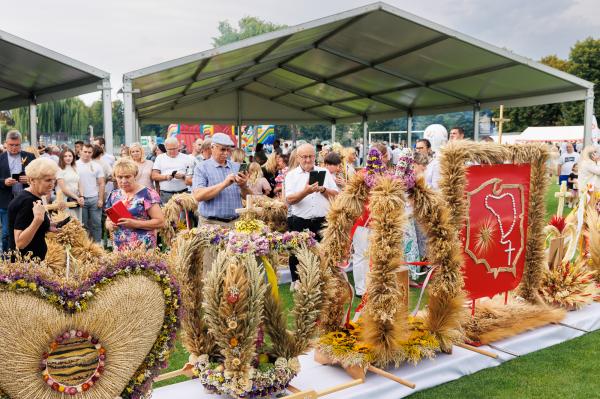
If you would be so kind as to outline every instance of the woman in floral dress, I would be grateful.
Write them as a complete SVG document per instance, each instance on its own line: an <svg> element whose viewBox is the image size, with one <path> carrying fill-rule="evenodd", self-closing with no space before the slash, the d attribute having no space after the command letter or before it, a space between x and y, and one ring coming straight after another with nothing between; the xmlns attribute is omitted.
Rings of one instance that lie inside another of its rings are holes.
<svg viewBox="0 0 600 399"><path fill-rule="evenodd" d="M160 207L160 197L155 191L135 181L138 173L138 167L135 162L128 158L121 158L114 164L113 173L119 188L112 191L108 198L105 208L110 208L121 200L133 218L121 218L116 225L107 217L106 228L113 233L114 248L118 251L142 247L149 249L155 248L157 244L157 231L165 224L163 212Z"/></svg>

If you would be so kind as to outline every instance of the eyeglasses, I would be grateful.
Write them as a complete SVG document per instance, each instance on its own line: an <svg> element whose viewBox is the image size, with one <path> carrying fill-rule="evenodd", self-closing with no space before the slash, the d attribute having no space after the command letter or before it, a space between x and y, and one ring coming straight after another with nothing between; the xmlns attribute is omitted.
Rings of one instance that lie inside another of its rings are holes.
<svg viewBox="0 0 600 399"><path fill-rule="evenodd" d="M12 147L20 147L21 145L21 143L13 144L7 144L9 143L5 144L5 146Z"/></svg>
<svg viewBox="0 0 600 399"><path fill-rule="evenodd" d="M316 158L316 156L314 155L305 155L301 156L297 156L301 159L304 160L308 160Z"/></svg>
<svg viewBox="0 0 600 399"><path fill-rule="evenodd" d="M180 149L176 147L173 148L166 148L167 151L177 151Z"/></svg>
<svg viewBox="0 0 600 399"><path fill-rule="evenodd" d="M425 147L421 147L417 146L416 148L415 146L416 150L421 150L425 149Z"/></svg>

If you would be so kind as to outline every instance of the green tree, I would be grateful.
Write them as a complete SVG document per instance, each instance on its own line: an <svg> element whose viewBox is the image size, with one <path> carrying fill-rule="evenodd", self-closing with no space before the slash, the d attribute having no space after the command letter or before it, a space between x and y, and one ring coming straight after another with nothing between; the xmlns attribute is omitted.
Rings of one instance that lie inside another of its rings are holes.
<svg viewBox="0 0 600 399"><path fill-rule="evenodd" d="M581 125L583 121L584 103L580 101L574 102L508 109L506 116L512 120L508 124L507 129L515 131L522 131L529 126ZM600 83L600 39L589 38L576 42L571 49L568 61L561 59L555 55L546 56L539 61L558 70L570 73L578 77L589 81L599 87ZM594 110L600 109L600 96L596 96L594 104ZM497 117L497 110L494 110L494 116Z"/></svg>
<svg viewBox="0 0 600 399"><path fill-rule="evenodd" d="M232 26L228 20L220 21L218 26L219 36L212 38L214 47L218 47L241 40L287 27L287 25L280 25L265 21L257 17L246 16L239 20L237 29Z"/></svg>
<svg viewBox="0 0 600 399"><path fill-rule="evenodd" d="M570 55L570 62L568 72L576 76L591 82L595 84L596 92L594 106L595 113L600 110L600 93L597 91L600 86L600 39L594 39L589 37L584 40L579 41L571 48ZM563 119L566 125L583 125L584 106L583 102L579 101L580 102L564 103L561 108L563 115Z"/></svg>
<svg viewBox="0 0 600 399"><path fill-rule="evenodd" d="M116 100L112 102L112 112L113 134L113 146L117 147L124 143L124 135L125 137L124 128L124 103L120 100Z"/></svg>
<svg viewBox="0 0 600 399"><path fill-rule="evenodd" d="M103 105L103 102L99 100L93 102L89 108L89 123L93 128L94 135L103 135L104 133Z"/></svg>

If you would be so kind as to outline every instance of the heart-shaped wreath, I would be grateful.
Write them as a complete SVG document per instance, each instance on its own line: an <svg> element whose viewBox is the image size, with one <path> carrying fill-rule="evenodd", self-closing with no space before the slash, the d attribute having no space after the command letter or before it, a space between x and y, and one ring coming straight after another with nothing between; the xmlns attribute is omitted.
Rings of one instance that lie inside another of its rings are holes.
<svg viewBox="0 0 600 399"><path fill-rule="evenodd" d="M146 397L159 368L165 367L176 333L179 321L179 288L171 276L165 263L157 254L137 252L114 254L98 261L99 268L84 282L67 281L45 266L30 262L4 263L0 267L0 350L0 398L24 398L49 399L71 397L79 399L133 398L138 399Z"/></svg>

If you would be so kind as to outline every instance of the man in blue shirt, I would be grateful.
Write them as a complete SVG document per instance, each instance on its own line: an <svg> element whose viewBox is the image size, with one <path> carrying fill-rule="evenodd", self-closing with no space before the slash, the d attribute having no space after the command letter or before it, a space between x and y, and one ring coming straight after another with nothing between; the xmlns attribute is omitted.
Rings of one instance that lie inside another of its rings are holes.
<svg viewBox="0 0 600 399"><path fill-rule="evenodd" d="M212 136L211 151L211 158L197 164L194 169L192 186L194 199L199 202L200 223L230 225L239 217L235 210L242 207L242 195L251 194L247 185L247 175L239 172L239 164L228 160L229 150L235 145L230 137L222 133L217 133Z"/></svg>

